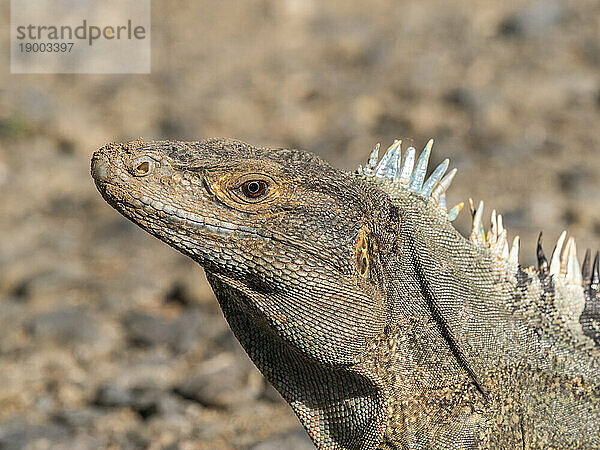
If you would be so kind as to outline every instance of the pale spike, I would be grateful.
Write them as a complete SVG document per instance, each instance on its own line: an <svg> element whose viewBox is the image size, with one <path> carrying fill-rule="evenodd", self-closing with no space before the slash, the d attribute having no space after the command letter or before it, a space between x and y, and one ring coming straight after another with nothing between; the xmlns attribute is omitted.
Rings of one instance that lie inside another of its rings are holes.
<svg viewBox="0 0 600 450"><path fill-rule="evenodd" d="M565 277L568 273L568 264L572 246L573 246L574 242L574 238L570 237L567 241L565 248L562 253L561 257L560 266L560 271L561 275L565 275Z"/></svg>
<svg viewBox="0 0 600 450"><path fill-rule="evenodd" d="M392 161L390 169L388 172L388 177L394 179L392 180L397 181L399 177L400 172L401 152L401 146L400 148L401 141L399 141L400 143L395 152Z"/></svg>
<svg viewBox="0 0 600 450"><path fill-rule="evenodd" d="M494 250L496 253L501 254L503 246L503 244L502 239L506 239L507 235L503 237L503 235L507 234L504 232L507 230L503 230L503 232L498 234L498 235L495 242L491 243L488 245L490 249ZM488 234L487 238L489 243L490 239L489 235Z"/></svg>
<svg viewBox="0 0 600 450"><path fill-rule="evenodd" d="M442 193L439 198L437 202L439 207L443 208L445 211L447 208L447 206L445 193Z"/></svg>
<svg viewBox="0 0 600 450"><path fill-rule="evenodd" d="M480 223L479 228L478 237L479 241L483 246L485 243L486 239L485 235L485 231L483 223L483 219Z"/></svg>
<svg viewBox="0 0 600 450"><path fill-rule="evenodd" d="M477 209L473 218L472 228L470 236L470 240L474 243L482 243L481 237L482 221L484 201L480 201L479 205Z"/></svg>
<svg viewBox="0 0 600 450"><path fill-rule="evenodd" d="M442 194L445 194L445 189L439 182L434 188L431 193L431 197L435 202L439 204L439 199Z"/></svg>
<svg viewBox="0 0 600 450"><path fill-rule="evenodd" d="M508 251L507 234L507 230L503 230L499 237L497 242L495 248L496 253L501 256L505 259L508 259ZM506 255L503 254L506 253Z"/></svg>
<svg viewBox="0 0 600 450"><path fill-rule="evenodd" d="M426 145L418 160L410 183L409 188L415 192L419 192L423 186L423 182L425 178L428 166L428 163L433 143L433 139L430 139Z"/></svg>
<svg viewBox="0 0 600 450"><path fill-rule="evenodd" d="M551 275L558 276L560 272L560 258L565 238L567 233L563 231L558 239L557 243L551 257L550 272Z"/></svg>
<svg viewBox="0 0 600 450"><path fill-rule="evenodd" d="M502 255L501 255L504 260L508 260L509 256L509 246L505 236L503 246ZM504 235L506 233L506 229L505 231Z"/></svg>
<svg viewBox="0 0 600 450"><path fill-rule="evenodd" d="M451 184L457 172L457 168L453 168L449 173L445 175L435 187L432 192L431 197L436 201L438 200L441 194L447 191Z"/></svg>
<svg viewBox="0 0 600 450"><path fill-rule="evenodd" d="M420 194L425 197L429 197L433 189L439 182L444 175L449 165L449 159L445 159L442 163L439 164L432 174L425 183L421 189Z"/></svg>
<svg viewBox="0 0 600 450"><path fill-rule="evenodd" d="M504 229L505 229L503 225L503 218L501 214L498 214L497 219L497 224L498 234L501 234Z"/></svg>
<svg viewBox="0 0 600 450"><path fill-rule="evenodd" d="M544 274L548 273L548 262L543 249L542 243L543 239L543 234L541 230L538 238L536 254L537 258L539 272Z"/></svg>
<svg viewBox="0 0 600 450"><path fill-rule="evenodd" d="M403 184L408 184L411 179L415 161L416 151L415 147L409 147L401 162L400 175L398 181Z"/></svg>
<svg viewBox="0 0 600 450"><path fill-rule="evenodd" d="M576 245L574 238L570 238L574 240L573 241L570 247L570 252L568 262L567 278L575 284L577 285L581 285L583 280L581 269L579 263L577 256L577 252Z"/></svg>
<svg viewBox="0 0 600 450"><path fill-rule="evenodd" d="M391 148L392 153L388 169L386 176L391 179L397 179L399 175L399 169L401 157L401 140L396 140Z"/></svg>
<svg viewBox="0 0 600 450"><path fill-rule="evenodd" d="M468 201L471 214L472 218L474 218L476 210L475 211L474 203L472 198L469 198Z"/></svg>
<svg viewBox="0 0 600 450"><path fill-rule="evenodd" d="M400 140L395 140L393 144L388 148L386 152L377 166L374 176L382 178L387 176L389 170L392 166L392 163L394 159L396 149L401 142Z"/></svg>
<svg viewBox="0 0 600 450"><path fill-rule="evenodd" d="M514 240L513 241L508 260L510 265L518 265L519 261L519 256L520 240L519 236L515 236Z"/></svg>
<svg viewBox="0 0 600 450"><path fill-rule="evenodd" d="M460 202L460 203L454 206L448 213L448 217L450 221L454 221L458 216L460 212L463 208L464 206L464 202Z"/></svg>
<svg viewBox="0 0 600 450"><path fill-rule="evenodd" d="M488 235L488 246L490 247L494 247L497 241L499 236L497 227L496 210L494 209L491 214L490 225L490 231Z"/></svg>
<svg viewBox="0 0 600 450"><path fill-rule="evenodd" d="M380 143L377 143L371 153L366 166L365 165L365 169L372 170L376 168L378 161L378 156L380 147Z"/></svg>

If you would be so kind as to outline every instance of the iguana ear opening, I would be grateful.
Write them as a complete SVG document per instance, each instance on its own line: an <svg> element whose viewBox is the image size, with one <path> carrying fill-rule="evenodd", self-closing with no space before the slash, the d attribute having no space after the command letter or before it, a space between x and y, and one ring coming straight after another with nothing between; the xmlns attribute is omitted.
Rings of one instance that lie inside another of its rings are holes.
<svg viewBox="0 0 600 450"><path fill-rule="evenodd" d="M369 257L370 249L370 235L369 231L366 227L362 227L358 234L356 246L355 261L356 267L358 272L361 277L366 279L368 277L370 264L370 255Z"/></svg>

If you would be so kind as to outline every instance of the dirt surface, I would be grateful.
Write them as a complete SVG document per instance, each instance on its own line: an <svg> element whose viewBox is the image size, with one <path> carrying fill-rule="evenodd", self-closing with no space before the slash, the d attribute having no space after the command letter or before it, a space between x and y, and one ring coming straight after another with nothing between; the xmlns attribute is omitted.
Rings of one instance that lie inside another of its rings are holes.
<svg viewBox="0 0 600 450"><path fill-rule="evenodd" d="M10 75L5 56L0 78L0 449L75 449L118 448L129 449L312 448L290 410L266 384L230 334L200 268L128 222L102 201L89 177L89 158L95 149L110 141L162 138L190 139L227 135L259 145L294 146L319 153L339 168L352 169L363 161L376 141L386 145L397 137L411 138L421 148L429 137L437 139L432 164L448 157L459 172L448 200L454 204L471 196L504 213L511 236L522 236L522 263L532 264L537 233L544 229L547 255L563 227L578 238L579 250L600 244L600 5L596 0L495 2L478 0L402 2L383 1L251 0L204 0L200 2L153 2L151 75ZM8 1L3 1L0 22L7 29ZM457 225L464 234L468 214L463 214ZM8 55L7 33L2 34L1 49Z"/></svg>

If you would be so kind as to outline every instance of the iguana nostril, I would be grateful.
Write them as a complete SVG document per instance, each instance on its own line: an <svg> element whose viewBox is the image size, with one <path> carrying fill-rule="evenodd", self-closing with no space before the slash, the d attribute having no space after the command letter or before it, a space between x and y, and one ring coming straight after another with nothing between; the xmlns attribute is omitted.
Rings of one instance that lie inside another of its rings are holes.
<svg viewBox="0 0 600 450"><path fill-rule="evenodd" d="M148 173L149 169L149 164L146 160L145 162L143 162L136 167L136 171L139 173Z"/></svg>
<svg viewBox="0 0 600 450"><path fill-rule="evenodd" d="M152 161L148 160L141 160L143 161L139 161L133 165L133 174L136 176L145 176L152 172L154 165Z"/></svg>

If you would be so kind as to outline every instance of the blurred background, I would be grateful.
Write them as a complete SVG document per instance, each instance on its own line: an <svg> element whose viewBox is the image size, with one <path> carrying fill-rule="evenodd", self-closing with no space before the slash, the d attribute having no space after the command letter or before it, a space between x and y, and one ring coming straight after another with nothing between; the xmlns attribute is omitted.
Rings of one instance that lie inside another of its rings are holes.
<svg viewBox="0 0 600 450"><path fill-rule="evenodd" d="M547 255L563 227L577 238L580 260L586 247L600 247L600 4L595 0L548 1L435 0L426 1L206 0L152 3L152 73L148 75L9 75L7 33L2 33L0 81L0 449L147 449L312 448L290 410L264 381L232 337L199 267L127 221L101 200L88 173L91 153L105 143L139 138L195 140L207 137L234 137L257 145L294 146L320 154L338 168L351 170L364 161L376 141L387 147L398 136L421 149L429 137L436 138L432 165L447 157L459 171L448 199L453 204L471 197L504 214L510 237L522 236L522 264L533 264L536 236L543 228ZM463 211L456 227L466 234L469 214ZM8 2L3 0L0 21L8 29Z"/></svg>

